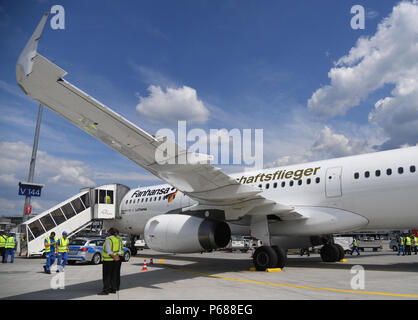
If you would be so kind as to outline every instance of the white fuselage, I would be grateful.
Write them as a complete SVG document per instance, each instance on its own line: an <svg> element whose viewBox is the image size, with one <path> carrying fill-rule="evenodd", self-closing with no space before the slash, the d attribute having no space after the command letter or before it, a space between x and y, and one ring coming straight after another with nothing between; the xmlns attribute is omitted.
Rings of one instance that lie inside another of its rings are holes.
<svg viewBox="0 0 418 320"><path fill-rule="evenodd" d="M407 148L302 164L230 175L242 183L262 188L261 195L284 205L335 208L354 213L368 219L368 224L362 229L409 229L418 227L418 147ZM177 190L166 184L135 189L130 191L123 199L120 207L122 219L113 224L124 232L136 235L143 234L145 223L152 217L195 204L196 202L178 191L173 200L167 197Z"/></svg>

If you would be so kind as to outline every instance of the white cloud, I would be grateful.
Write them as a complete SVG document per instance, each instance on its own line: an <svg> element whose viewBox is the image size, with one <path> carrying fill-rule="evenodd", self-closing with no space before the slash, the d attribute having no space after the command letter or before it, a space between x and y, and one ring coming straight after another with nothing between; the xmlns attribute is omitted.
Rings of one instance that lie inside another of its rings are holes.
<svg viewBox="0 0 418 320"><path fill-rule="evenodd" d="M92 175L90 169L86 165L79 161L65 159L52 156L43 151L38 150L35 173L36 180L44 182L53 182L62 186L93 186L94 182L88 177ZM2 183L9 184L16 182L17 179L26 180L27 178L30 156L31 158L32 148L23 142L0 142L0 162L2 165L0 168L0 180Z"/></svg>
<svg viewBox="0 0 418 320"><path fill-rule="evenodd" d="M340 133L335 133L330 127L325 126L317 133L315 139L311 145L311 146L302 151L297 152L290 155L282 156L273 161L266 164L266 167L272 167L285 166L319 160L342 157L371 152L374 152L373 147L368 140L359 138L352 138ZM373 137L371 141L375 141Z"/></svg>
<svg viewBox="0 0 418 320"><path fill-rule="evenodd" d="M311 150L316 156L329 157L341 157L359 154L373 151L372 150L365 140L356 140L347 138L345 135L332 132L332 130L326 125L320 132L318 137L312 146Z"/></svg>
<svg viewBox="0 0 418 320"><path fill-rule="evenodd" d="M201 100L198 99L196 90L187 86L178 89L168 88L165 91L159 86L150 85L148 89L151 94L147 97L139 97L140 101L136 108L139 113L151 121L163 123L172 122L176 122L179 120L186 120L192 123L205 123L209 117L209 112Z"/></svg>
<svg viewBox="0 0 418 320"><path fill-rule="evenodd" d="M388 145L397 146L403 143L415 144L418 139L418 83L417 79L418 69L418 4L404 1L393 8L393 12L378 25L377 33L369 38L360 38L347 55L340 58L328 73L331 83L317 90L308 101L308 108L324 118L328 118L338 115L344 115L347 111L356 106L371 93L385 85L394 85L392 96L383 98L376 102L375 109L369 116L370 121L382 126L389 138Z"/></svg>

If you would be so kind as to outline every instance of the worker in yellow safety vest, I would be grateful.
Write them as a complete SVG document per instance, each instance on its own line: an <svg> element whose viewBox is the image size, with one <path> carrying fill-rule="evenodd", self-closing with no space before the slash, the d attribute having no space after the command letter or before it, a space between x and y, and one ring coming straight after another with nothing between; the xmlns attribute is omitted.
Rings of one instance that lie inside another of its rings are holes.
<svg viewBox="0 0 418 320"><path fill-rule="evenodd" d="M357 239L354 236L353 239L352 243L352 247L351 256L355 250L357 253L357 255L360 255L360 253L358 249Z"/></svg>
<svg viewBox="0 0 418 320"><path fill-rule="evenodd" d="M400 236L398 242L399 247L398 252L398 256L399 256L401 252L401 250L403 254L401 255L405 256L405 240L403 236Z"/></svg>
<svg viewBox="0 0 418 320"><path fill-rule="evenodd" d="M10 233L10 234L6 241L5 248L6 250L4 258L2 262L5 263L7 263L8 257L10 254L11 258L11 263L14 263L14 257L16 245L16 240L15 235L14 233Z"/></svg>
<svg viewBox="0 0 418 320"><path fill-rule="evenodd" d="M411 255L411 244L412 246L411 238L408 234L405 238L405 251L407 255Z"/></svg>
<svg viewBox="0 0 418 320"><path fill-rule="evenodd" d="M7 240L7 235L2 231L0 231L0 254L2 258L2 262L4 260L6 248L5 247Z"/></svg>
<svg viewBox="0 0 418 320"><path fill-rule="evenodd" d="M107 233L107 237L104 243L103 248L103 253L102 257L103 263L102 262L103 286L103 290L97 295L107 295L110 293L116 293L117 287L117 262L121 260L119 256L120 252L120 242L116 235L116 231L114 228L110 228Z"/></svg>
<svg viewBox="0 0 418 320"><path fill-rule="evenodd" d="M69 243L69 239L67 237L67 232L64 231L61 238L57 241L56 250L56 252L58 255L57 267L58 266L57 272L63 271L64 268L67 263L68 258L69 246L68 248Z"/></svg>
<svg viewBox="0 0 418 320"><path fill-rule="evenodd" d="M44 249L46 260L46 264L43 266L45 273L49 274L51 273L50 269L51 265L53 265L55 261L56 255L55 256L56 249L56 245L55 232L51 232L50 236L47 237L44 241L44 245L45 249Z"/></svg>
<svg viewBox="0 0 418 320"><path fill-rule="evenodd" d="M124 258L124 252L123 239L120 237L119 232L116 228L115 230L115 237L118 239L119 243L119 254L120 260L118 261L116 261L116 273L117 277L116 282L116 291L119 291L120 287L120 275L122 262Z"/></svg>
<svg viewBox="0 0 418 320"><path fill-rule="evenodd" d="M418 237L415 235L413 235L413 242L415 254L415 256L418 252Z"/></svg>

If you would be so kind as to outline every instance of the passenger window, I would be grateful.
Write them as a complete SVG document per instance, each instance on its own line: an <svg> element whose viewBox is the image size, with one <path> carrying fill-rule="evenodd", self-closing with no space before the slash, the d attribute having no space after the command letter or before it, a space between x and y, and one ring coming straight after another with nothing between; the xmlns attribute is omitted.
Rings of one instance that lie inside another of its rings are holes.
<svg viewBox="0 0 418 320"><path fill-rule="evenodd" d="M277 183L276 181L273 185L273 188L277 188Z"/></svg>
<svg viewBox="0 0 418 320"><path fill-rule="evenodd" d="M413 166L410 166L410 172L412 173L416 172L416 168L413 164Z"/></svg>
<svg viewBox="0 0 418 320"><path fill-rule="evenodd" d="M107 204L113 204L113 190L107 190L106 201Z"/></svg>
<svg viewBox="0 0 418 320"><path fill-rule="evenodd" d="M107 203L105 202L106 194L106 190L99 190L99 203L102 204Z"/></svg>
<svg viewBox="0 0 418 320"><path fill-rule="evenodd" d="M59 208L55 210L50 214L56 223L58 225L66 221L66 217L65 217L62 212Z"/></svg>
<svg viewBox="0 0 418 320"><path fill-rule="evenodd" d="M81 201L80 198L75 198L77 199L74 199L71 203L77 214L85 210L84 206Z"/></svg>
<svg viewBox="0 0 418 320"><path fill-rule="evenodd" d="M308 186L311 182L311 179L309 177L307 180L307 181Z"/></svg>
<svg viewBox="0 0 418 320"><path fill-rule="evenodd" d="M376 177L379 177L381 175L381 171L380 170L376 170L375 173Z"/></svg>
<svg viewBox="0 0 418 320"><path fill-rule="evenodd" d="M260 184L257 186L261 189L262 188L262 184Z"/></svg>
<svg viewBox="0 0 418 320"><path fill-rule="evenodd" d="M356 179L359 179L359 174L357 171L354 175L355 180Z"/></svg>
<svg viewBox="0 0 418 320"><path fill-rule="evenodd" d="M141 201L142 204L144 202L144 198L142 198Z"/></svg>
<svg viewBox="0 0 418 320"><path fill-rule="evenodd" d="M90 198L89 193L85 193L87 194L82 195L80 198L84 205L86 209L90 207Z"/></svg>
<svg viewBox="0 0 418 320"><path fill-rule="evenodd" d="M40 219L42 224L44 227L46 231L48 231L55 227L56 225L50 215L51 214L48 214L46 215Z"/></svg>
<svg viewBox="0 0 418 320"><path fill-rule="evenodd" d="M159 200L158 201L162 200L161 199L161 196L159 196Z"/></svg>
<svg viewBox="0 0 418 320"><path fill-rule="evenodd" d="M265 188L268 189L269 189L270 185L271 184L267 183Z"/></svg>
<svg viewBox="0 0 418 320"><path fill-rule="evenodd" d="M61 208L67 218L68 219L76 215L76 214L73 209L70 203L68 203L61 207Z"/></svg>
<svg viewBox="0 0 418 320"><path fill-rule="evenodd" d="M320 178L318 177L315 179L316 183L319 183L320 182Z"/></svg>
<svg viewBox="0 0 418 320"><path fill-rule="evenodd" d="M389 177L392 173L392 169L388 168L386 171L386 172Z"/></svg>
<svg viewBox="0 0 418 320"><path fill-rule="evenodd" d="M294 185L294 181L292 179L289 183L290 186L293 186Z"/></svg>
<svg viewBox="0 0 418 320"><path fill-rule="evenodd" d="M298 184L299 186L302 185L302 180L298 180Z"/></svg>
<svg viewBox="0 0 418 320"><path fill-rule="evenodd" d="M398 169L398 173L401 174L403 174L404 170L403 171L403 167L399 167Z"/></svg>
<svg viewBox="0 0 418 320"><path fill-rule="evenodd" d="M284 188L286 184L284 181L281 183L281 187Z"/></svg>
<svg viewBox="0 0 418 320"><path fill-rule="evenodd" d="M370 172L368 171L366 171L364 175L365 175L365 178L369 178L370 176Z"/></svg>

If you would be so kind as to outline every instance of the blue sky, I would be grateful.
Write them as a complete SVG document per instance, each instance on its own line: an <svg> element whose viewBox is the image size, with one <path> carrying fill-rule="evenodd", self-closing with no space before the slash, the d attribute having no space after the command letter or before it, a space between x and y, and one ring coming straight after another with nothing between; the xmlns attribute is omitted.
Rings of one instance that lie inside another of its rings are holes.
<svg viewBox="0 0 418 320"><path fill-rule="evenodd" d="M57 3L65 8L65 30L54 30L47 24L38 49L40 53L68 72L66 79L139 126L152 133L161 128L173 128L176 120L188 119L191 110L200 115L203 108L206 114L190 124L203 129L264 128L264 162L266 166L279 165L394 148L418 143L418 133L414 125L418 118L418 106L412 102L418 87L409 73L417 67L416 59L406 59L414 54L411 44L417 43L416 27L412 22L416 17L417 3L392 1L209 1L0 1L0 152L5 165L0 172L0 214L19 214L23 208L23 199L17 195L17 181L26 180L38 104L24 95L16 84L15 75L16 60L43 14ZM42 199L35 199L34 210L43 210L75 193L87 183L121 182L131 187L160 183L140 168L50 111L44 108L39 148L45 168L36 167L35 181L46 185ZM181 102L186 87L195 95L188 108L178 108L174 105L161 106L152 117L154 99L150 85L160 89L163 97L171 88ZM364 30L353 30L350 25L352 5L362 4L366 11L366 26ZM223 170L230 172L243 169L225 166ZM400 61L399 54L391 56L392 51L406 54ZM359 76L354 82L347 70ZM335 79L328 75L335 68ZM388 45L392 36L396 45ZM376 57L376 52L382 53L385 58ZM382 108L374 107L380 100ZM160 117L158 111L167 111ZM399 131L397 123L405 128ZM392 101L382 99L393 96Z"/></svg>

